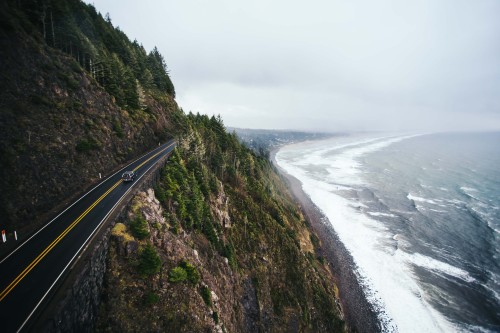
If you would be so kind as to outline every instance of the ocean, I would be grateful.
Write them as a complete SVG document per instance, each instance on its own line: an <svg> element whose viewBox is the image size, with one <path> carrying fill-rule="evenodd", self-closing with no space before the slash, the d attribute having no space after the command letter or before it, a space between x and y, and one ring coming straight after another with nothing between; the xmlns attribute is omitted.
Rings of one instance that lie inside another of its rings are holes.
<svg viewBox="0 0 500 333"><path fill-rule="evenodd" d="M406 135L364 133L338 136L326 140L305 142L282 147L275 156L279 166L302 183L303 190L326 216L333 229L352 256L356 275L368 300L376 310L384 332L500 332L500 133L450 133Z"/></svg>

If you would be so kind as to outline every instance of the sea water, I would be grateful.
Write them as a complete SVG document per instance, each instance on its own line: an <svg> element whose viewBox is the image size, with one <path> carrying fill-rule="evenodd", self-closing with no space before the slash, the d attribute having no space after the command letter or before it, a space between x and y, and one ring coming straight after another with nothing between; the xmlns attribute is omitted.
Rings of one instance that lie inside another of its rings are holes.
<svg viewBox="0 0 500 333"><path fill-rule="evenodd" d="M500 133L480 133L474 134L454 133L448 134L404 135L358 134L339 136L326 140L294 144L281 148L276 155L277 164L301 182L305 192L324 214L353 258L355 271L368 299L375 308L384 332L500 332Z"/></svg>

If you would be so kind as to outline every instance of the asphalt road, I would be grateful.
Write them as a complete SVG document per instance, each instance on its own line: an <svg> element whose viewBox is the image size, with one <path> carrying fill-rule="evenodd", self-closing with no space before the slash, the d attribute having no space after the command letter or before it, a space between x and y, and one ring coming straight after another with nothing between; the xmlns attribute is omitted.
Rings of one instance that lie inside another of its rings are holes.
<svg viewBox="0 0 500 333"><path fill-rule="evenodd" d="M88 192L16 249L0 262L0 332L14 332L22 330L40 307L43 307L46 296L50 294L61 278L80 253L83 248L114 208L139 179L146 173L148 169L173 150L176 142L170 141L135 161L108 178ZM134 182L124 183L121 179L121 174L127 170L134 170L138 171L138 177Z"/></svg>

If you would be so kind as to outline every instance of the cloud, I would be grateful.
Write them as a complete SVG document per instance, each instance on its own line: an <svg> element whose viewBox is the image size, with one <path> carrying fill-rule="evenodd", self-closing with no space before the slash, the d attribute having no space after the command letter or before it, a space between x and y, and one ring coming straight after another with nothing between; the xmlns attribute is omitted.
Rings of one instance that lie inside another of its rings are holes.
<svg viewBox="0 0 500 333"><path fill-rule="evenodd" d="M211 114L221 114L228 126L263 128L294 128L331 130L486 129L500 129L500 104L498 94L500 83L500 24L496 16L500 11L500 3L494 0L472 1L458 0L384 1L282 1L193 0L176 2L147 0L139 2L129 0L114 2L99 0L94 4L102 13L109 12L114 23L132 38L136 38L149 49L156 45L164 55L176 86L179 104L186 110Z"/></svg>

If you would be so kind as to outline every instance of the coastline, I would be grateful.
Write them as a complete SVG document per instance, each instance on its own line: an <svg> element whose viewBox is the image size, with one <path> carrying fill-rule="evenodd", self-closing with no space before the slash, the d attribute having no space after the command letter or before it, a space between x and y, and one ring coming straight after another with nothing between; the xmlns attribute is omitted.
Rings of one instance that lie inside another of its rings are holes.
<svg viewBox="0 0 500 333"><path fill-rule="evenodd" d="M299 205L304 215L317 235L321 242L320 255L324 257L332 270L339 292L340 301L346 322L349 327L350 331L361 332L381 332L381 325L373 308L366 298L362 287L359 283L355 273L352 268L354 264L352 257L338 237L329 223L325 223L328 219L303 190L301 182L281 168L276 161L276 154L280 148L275 148L270 153L270 158L272 163L285 181L291 193L296 201Z"/></svg>

